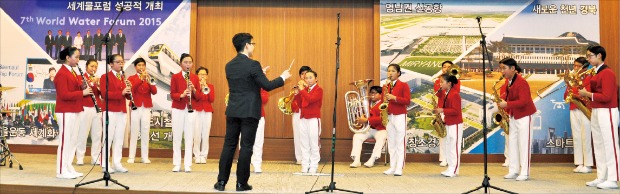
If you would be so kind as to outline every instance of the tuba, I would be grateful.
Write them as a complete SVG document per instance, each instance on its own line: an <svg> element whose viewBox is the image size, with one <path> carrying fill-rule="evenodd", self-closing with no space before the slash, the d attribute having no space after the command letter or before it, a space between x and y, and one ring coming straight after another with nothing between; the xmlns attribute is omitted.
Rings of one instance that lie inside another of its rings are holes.
<svg viewBox="0 0 620 194"><path fill-rule="evenodd" d="M445 123L442 118L440 113L434 113L433 116L432 124L438 136L442 138L446 137L446 130ZM433 105L433 109L437 109L438 108L438 104L436 96L437 92L441 91L442 90L438 90L433 96L431 103Z"/></svg>
<svg viewBox="0 0 620 194"><path fill-rule="evenodd" d="M507 135L508 133L509 135L509 117L507 112L502 108L501 109L498 105L498 112L493 113L493 119L494 123L499 125L502 129L503 128ZM494 91L493 95L494 97L494 102L497 103L501 102L501 98L497 90L496 85L505 78L502 75L499 80L495 82L492 88Z"/></svg>
<svg viewBox="0 0 620 194"><path fill-rule="evenodd" d="M364 133L370 129L369 122L361 123L357 123L357 119L361 117L370 118L369 103L367 97L367 92L369 88L369 84L374 80L371 79L367 79L363 80L358 80L351 83L353 85L360 91L348 91L345 95L345 102L348 122L349 128L352 132L357 133Z"/></svg>
<svg viewBox="0 0 620 194"><path fill-rule="evenodd" d="M292 104L294 100L295 93L294 89L298 88L295 86L292 91L290 91L289 95L278 99L278 107L281 112L286 115L293 115Z"/></svg>

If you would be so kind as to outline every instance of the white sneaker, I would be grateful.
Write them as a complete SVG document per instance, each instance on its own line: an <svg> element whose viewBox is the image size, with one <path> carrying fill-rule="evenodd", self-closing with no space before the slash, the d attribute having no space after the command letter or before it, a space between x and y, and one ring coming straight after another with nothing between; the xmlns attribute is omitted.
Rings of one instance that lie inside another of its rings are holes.
<svg viewBox="0 0 620 194"><path fill-rule="evenodd" d="M143 158L142 161L142 163L149 164L152 162L147 158Z"/></svg>
<svg viewBox="0 0 620 194"><path fill-rule="evenodd" d="M352 168L356 168L361 166L361 163L359 162L354 162L350 164L351 169Z"/></svg>
<svg viewBox="0 0 620 194"><path fill-rule="evenodd" d="M605 181L600 179L596 179L592 181L586 183L586 185L591 187L595 187L599 184L605 182Z"/></svg>
<svg viewBox="0 0 620 194"><path fill-rule="evenodd" d="M172 170L172 172L179 172L180 170L180 165L175 165Z"/></svg>
<svg viewBox="0 0 620 194"><path fill-rule="evenodd" d="M254 172L257 173L262 173L262 169L260 165L254 165Z"/></svg>
<svg viewBox="0 0 620 194"><path fill-rule="evenodd" d="M509 162L507 161L506 161L501 165L504 167L508 167L509 166Z"/></svg>
<svg viewBox="0 0 620 194"><path fill-rule="evenodd" d="M75 172L77 171L71 171L73 172L69 172L77 177L83 177L83 173Z"/></svg>
<svg viewBox="0 0 620 194"><path fill-rule="evenodd" d="M82 161L78 160L76 163L76 165L80 166L84 165L83 159Z"/></svg>
<svg viewBox="0 0 620 194"><path fill-rule="evenodd" d="M510 174L510 173L506 175L505 174L504 179L514 179L518 177L518 174L514 173Z"/></svg>
<svg viewBox="0 0 620 194"><path fill-rule="evenodd" d="M456 177L456 174L450 173L444 171L445 172L440 173L444 176L447 177Z"/></svg>
<svg viewBox="0 0 620 194"><path fill-rule="evenodd" d="M443 161L440 163L441 168L442 167L443 167L447 166L447 162Z"/></svg>
<svg viewBox="0 0 620 194"><path fill-rule="evenodd" d="M317 173L317 168L310 168L308 171L308 173Z"/></svg>
<svg viewBox="0 0 620 194"><path fill-rule="evenodd" d="M581 169L581 168L585 167L582 165L578 165L574 170L573 168L573 172L578 173Z"/></svg>
<svg viewBox="0 0 620 194"><path fill-rule="evenodd" d="M402 170L398 170L394 172L393 175L396 176L402 176L403 172L402 174Z"/></svg>
<svg viewBox="0 0 620 194"><path fill-rule="evenodd" d="M602 189L618 189L618 183L617 185L616 181L605 181L605 182L597 184L597 188Z"/></svg>
<svg viewBox="0 0 620 194"><path fill-rule="evenodd" d="M364 162L364 166L367 166L365 167L370 168L374 166L374 164L375 160L373 159L368 159L370 160L365 163Z"/></svg>
<svg viewBox="0 0 620 194"><path fill-rule="evenodd" d="M295 164L297 165L301 165L302 163L302 162L298 160L298 162L297 160Z"/></svg>
<svg viewBox="0 0 620 194"><path fill-rule="evenodd" d="M127 163L133 164L135 161L134 159L129 159L128 158Z"/></svg>
<svg viewBox="0 0 620 194"><path fill-rule="evenodd" d="M302 167L301 172L304 173L308 173L309 169L309 167Z"/></svg>
<svg viewBox="0 0 620 194"><path fill-rule="evenodd" d="M116 172L127 173L128 171L129 170L121 166L116 166L118 167L114 166L116 167L114 168Z"/></svg>
<svg viewBox="0 0 620 194"><path fill-rule="evenodd" d="M201 157L201 161L199 161L203 164L206 164L206 157Z"/></svg>
<svg viewBox="0 0 620 194"><path fill-rule="evenodd" d="M389 169L385 171L384 170L383 174L387 175L391 175L394 174L395 170L393 169Z"/></svg>
<svg viewBox="0 0 620 194"><path fill-rule="evenodd" d="M585 173L583 174L591 173L592 171L591 167L589 166L584 166L577 172L580 173Z"/></svg>
<svg viewBox="0 0 620 194"><path fill-rule="evenodd" d="M77 176L73 174L69 173L64 173L66 174L57 174L57 176L55 177L62 179L73 179L77 178Z"/></svg>
<svg viewBox="0 0 620 194"><path fill-rule="evenodd" d="M195 160L195 164L200 164L201 162L200 158L198 157L196 157Z"/></svg>
<svg viewBox="0 0 620 194"><path fill-rule="evenodd" d="M191 170L190 166L185 166L184 171L188 173L192 171Z"/></svg>
<svg viewBox="0 0 620 194"><path fill-rule="evenodd" d="M521 175L517 177L516 180L519 181L523 181L528 180L528 176L524 175Z"/></svg>

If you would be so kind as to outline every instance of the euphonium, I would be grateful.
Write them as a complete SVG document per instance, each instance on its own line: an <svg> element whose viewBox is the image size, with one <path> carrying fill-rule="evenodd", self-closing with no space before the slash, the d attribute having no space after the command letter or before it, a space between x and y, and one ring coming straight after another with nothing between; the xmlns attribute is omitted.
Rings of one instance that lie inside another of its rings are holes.
<svg viewBox="0 0 620 194"><path fill-rule="evenodd" d="M290 91L289 95L278 99L278 107L281 112L286 115L292 115L293 113L292 107L292 103L294 99L295 93L294 89L298 88L295 86L292 91Z"/></svg>
<svg viewBox="0 0 620 194"><path fill-rule="evenodd" d="M383 96L384 98L382 103L379 107L380 111L380 115L382 122L382 123L386 127L389 121L388 118L388 113L389 103L387 99L386 94L389 94L391 87L390 81L388 80L389 81L385 84L384 85L382 89Z"/></svg>
<svg viewBox="0 0 620 194"><path fill-rule="evenodd" d="M448 73L453 76L454 76L458 79L460 79L461 73L462 75L462 71L461 71L459 66L455 64L453 64L453 66L452 64Z"/></svg>
<svg viewBox="0 0 620 194"><path fill-rule="evenodd" d="M507 112L503 108L499 107L499 102L501 102L501 98L497 90L496 86L499 82L503 80L503 77L499 77L501 78L493 84L492 89L494 90L493 97L494 95L494 99L493 101L498 104L498 112L493 113L493 119L494 123L499 125L502 129L503 128L506 134L509 134L509 117ZM508 90L508 88L505 89Z"/></svg>
<svg viewBox="0 0 620 194"><path fill-rule="evenodd" d="M369 102L367 98L367 92L369 88L369 84L374 80L371 79L367 79L363 80L358 80L351 83L353 85L360 91L348 91L345 95L345 102L348 122L349 128L352 132L357 133L364 133L370 129L370 126L368 121L364 123L357 123L357 119L361 117L369 118L370 116L369 108L370 108Z"/></svg>
<svg viewBox="0 0 620 194"><path fill-rule="evenodd" d="M445 123L442 118L440 113L434 113L433 116L432 124L438 136L442 138L446 137L446 130ZM438 103L436 97L437 92L441 91L442 90L438 90L433 96L432 102L431 103L433 106L433 110L437 109L438 107Z"/></svg>

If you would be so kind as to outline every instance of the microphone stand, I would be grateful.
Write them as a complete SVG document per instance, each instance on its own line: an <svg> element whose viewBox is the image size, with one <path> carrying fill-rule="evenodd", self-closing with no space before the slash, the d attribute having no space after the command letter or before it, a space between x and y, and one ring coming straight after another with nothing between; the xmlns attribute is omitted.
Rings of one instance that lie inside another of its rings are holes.
<svg viewBox="0 0 620 194"><path fill-rule="evenodd" d="M487 120L486 113L487 107L486 98L487 100L486 93L486 74L485 70L486 68L485 57L489 62L489 71L492 71L492 65L488 56L488 51L486 45L486 39L485 41L486 36L482 33L481 26L481 21L482 17L479 16L476 18L478 23L481 36L481 42L480 40L482 58L483 70L483 130L484 164L484 175L483 180L481 185L469 191L465 192L467 194L471 193L480 189L484 187L484 193L490 193L489 188L492 188L496 190L502 191L507 193L516 194L516 193L497 187L491 185L489 181L491 179L488 175L488 153L487 146L488 148L487 137Z"/></svg>
<svg viewBox="0 0 620 194"><path fill-rule="evenodd" d="M362 194L363 192L354 191L336 188L334 180L334 160L335 154L336 132L336 107L337 101L338 87L336 87L335 96L334 106L333 111L333 118L332 139L332 143L331 154L332 158L331 163L332 163L331 172L331 180L329 186L325 186L320 189L312 191L306 192L306 194L319 192L322 191L329 192L333 193L334 190L352 193L357 193ZM340 67L339 52L341 38L340 37L340 13L338 13L337 16L338 21L337 32L336 53L336 68L335 85L338 86L338 72Z"/></svg>
<svg viewBox="0 0 620 194"><path fill-rule="evenodd" d="M109 118L109 103L105 103L105 146L106 152L105 161L106 165L104 173L103 178L102 178L87 182L78 184L75 185L75 188L93 183L101 181L105 181L105 186L108 187L108 182L112 182L128 190L129 190L129 187L124 185L120 183L116 180L111 178L111 176L108 170L109 166L109 146L108 142L109 142L108 138ZM117 21L120 15L124 11L121 7L120 11L114 20L113 24L107 32L105 37L102 40L106 46L106 50L105 61L109 63L109 55L112 54L108 52L112 49L108 49L108 43L112 35L111 34L110 33ZM108 102L109 86L109 76L106 75L106 89L105 101ZM106 74L110 71L106 63ZM100 154L104 154L101 151ZM109 37L107 34L111 35Z"/></svg>

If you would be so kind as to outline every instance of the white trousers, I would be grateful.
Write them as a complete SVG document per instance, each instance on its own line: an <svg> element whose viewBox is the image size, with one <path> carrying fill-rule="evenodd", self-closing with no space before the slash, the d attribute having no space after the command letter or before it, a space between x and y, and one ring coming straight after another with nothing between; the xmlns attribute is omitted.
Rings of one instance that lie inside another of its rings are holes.
<svg viewBox="0 0 620 194"><path fill-rule="evenodd" d="M584 113L577 109L573 109L575 110L570 110L570 119L573 139L574 147L574 164L576 165L593 166L593 161L592 150L593 152L591 137L592 134L590 124L590 120L586 117Z"/></svg>
<svg viewBox="0 0 620 194"><path fill-rule="evenodd" d="M206 159L208 155L209 149L209 137L211 128L212 118L212 112L197 111L192 114L196 114L196 115L195 126L193 143L193 150L194 156L198 158L201 157Z"/></svg>
<svg viewBox="0 0 620 194"><path fill-rule="evenodd" d="M529 176L530 174L531 145L531 140L532 136L531 131L531 116L526 116L519 119L515 119L511 115L509 123L509 147L509 174L518 174L522 176Z"/></svg>
<svg viewBox="0 0 620 194"><path fill-rule="evenodd" d="M320 139L319 137L321 129L321 124L319 118L312 118L308 119L300 118L300 138L302 157L302 169L313 168L315 169L318 168L318 163L320 160Z"/></svg>
<svg viewBox="0 0 620 194"><path fill-rule="evenodd" d="M406 114L401 114L397 115L389 114L388 117L389 121L386 127L387 131L388 139L388 151L390 155L390 169L396 172L401 172L401 174L404 167L406 152L406 140L405 142L406 134Z"/></svg>
<svg viewBox="0 0 620 194"><path fill-rule="evenodd" d="M258 126L256 133L255 140L253 147L253 154L251 158L251 162L253 166L258 167L260 167L262 163L263 148L264 142L265 123L265 119L266 118L262 117L259 121Z"/></svg>
<svg viewBox="0 0 620 194"><path fill-rule="evenodd" d="M609 181L618 181L618 179L620 169L619 164L620 156L618 132L618 108L593 108L592 111L591 123L592 137L594 146L595 160L597 168L597 179Z"/></svg>
<svg viewBox="0 0 620 194"><path fill-rule="evenodd" d="M122 112L109 112L109 118L108 131L107 140L108 138L107 150L104 146L103 153L102 157L107 155L108 160L110 156L109 152L111 148L113 153L112 158L112 164L116 167L122 167L121 163L124 138L126 126L126 120L127 114ZM101 165L102 167L106 167L106 162L102 160ZM106 122L105 111L103 112L104 122ZM105 132L105 125L104 128L104 137L106 137Z"/></svg>
<svg viewBox="0 0 620 194"><path fill-rule="evenodd" d="M354 160L354 162L360 162L361 158L361 153L363 142L368 139L373 138L375 139L375 143L370 160L380 158L383 147L387 139L387 130L377 130L372 128L365 133L354 134L352 143L352 150L350 155Z"/></svg>
<svg viewBox="0 0 620 194"><path fill-rule="evenodd" d="M459 174L461 157L462 140L463 124L461 123L454 125L446 125L446 134L445 140L446 154L445 154L448 165L448 173L455 174Z"/></svg>
<svg viewBox="0 0 620 194"><path fill-rule="evenodd" d="M150 136L150 126L151 112L151 108L139 107L135 110L131 110L131 120L130 127L131 129L129 145L129 159L135 159L138 138L141 142L141 155L142 159L148 159L149 146Z"/></svg>
<svg viewBox="0 0 620 194"><path fill-rule="evenodd" d="M85 154L88 135L90 132L91 146L91 159L94 163L101 161L101 157L99 157L101 150L102 124L102 120L101 113L97 113L94 107L83 107L84 111L80 114L79 123L79 130L77 138L77 142L76 157L77 161L83 162Z"/></svg>
<svg viewBox="0 0 620 194"><path fill-rule="evenodd" d="M191 166L192 164L193 133L195 129L195 125L194 123L196 112L188 113L186 108L182 110L172 108L172 121L173 143L173 165L177 166L181 165L181 146L183 136L185 140L184 166Z"/></svg>
<svg viewBox="0 0 620 194"><path fill-rule="evenodd" d="M295 155L296 161L301 161L302 159L301 147L300 132L300 113L293 113L292 120L293 132L294 138L293 136L294 143Z"/></svg>
<svg viewBox="0 0 620 194"><path fill-rule="evenodd" d="M78 129L78 119L81 113L56 113L57 122L59 127L59 142L57 152L56 173L57 175L71 173L75 171L72 165L73 158L74 159L77 141Z"/></svg>
<svg viewBox="0 0 620 194"><path fill-rule="evenodd" d="M442 162L447 162L446 157L447 150L449 145L446 144L448 144L447 139L447 137L441 138L440 136L439 141L439 161ZM447 131L446 132L447 134Z"/></svg>

